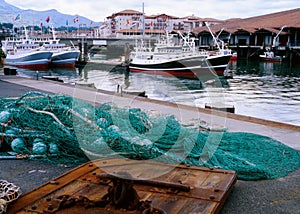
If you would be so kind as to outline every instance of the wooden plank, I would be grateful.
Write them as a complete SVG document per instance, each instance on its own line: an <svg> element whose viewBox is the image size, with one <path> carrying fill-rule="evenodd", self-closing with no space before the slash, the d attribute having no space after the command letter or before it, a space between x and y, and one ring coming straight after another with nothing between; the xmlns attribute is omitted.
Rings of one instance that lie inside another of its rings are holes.
<svg viewBox="0 0 300 214"><path fill-rule="evenodd" d="M153 176L157 173L149 172L154 169L158 169L160 176L151 179L164 185L155 186L144 183L135 183L134 186L138 194L139 198L143 201L147 200L151 201L151 206L159 208L164 210L168 213L218 213L229 195L236 181L236 174L232 171L208 169L209 168L189 167L182 165L170 165L162 163L155 163L155 167L152 161L144 161L117 159L104 159L90 162L72 170L22 196L9 207L8 213L41 213L50 206L58 206L56 198L63 195L69 195L73 197L85 196L90 200L100 200L108 191L108 187L110 180L106 178L108 170L116 172L121 171L128 170L133 173L134 179L139 179L145 176ZM70 208L62 210L56 213L122 213L122 210L117 210L109 204L105 208L95 207L82 209L82 207L74 206ZM187 191L175 189L183 185L188 185L191 189ZM176 186L165 185L165 181L175 185ZM137 213L137 211L128 211L127 209L126 213ZM105 173L101 178L97 175ZM170 171L170 166L174 169ZM169 169L163 174L165 169Z"/></svg>
<svg viewBox="0 0 300 214"><path fill-rule="evenodd" d="M24 207L28 206L38 200L42 198L63 187L68 184L73 180L87 173L88 172L93 170L95 166L90 163L88 163L78 167L73 170L66 173L53 180L48 182L33 190L27 193L11 204L11 208L6 212L9 214L14 214L16 213Z"/></svg>

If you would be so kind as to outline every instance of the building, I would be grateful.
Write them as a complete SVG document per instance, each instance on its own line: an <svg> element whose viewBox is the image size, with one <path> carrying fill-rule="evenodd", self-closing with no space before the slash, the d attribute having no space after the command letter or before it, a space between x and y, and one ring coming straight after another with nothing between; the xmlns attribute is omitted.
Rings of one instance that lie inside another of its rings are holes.
<svg viewBox="0 0 300 214"><path fill-rule="evenodd" d="M212 24L222 23L223 21L218 20L209 18L208 19L204 19L194 16L194 15L182 18L165 14L151 15L145 15L141 12L134 10L127 9L122 11L115 13L107 17L107 21L100 27L94 30L96 35L100 37L123 38L132 38L133 36L138 37L144 36L148 37L155 36L160 34L164 34L166 31L171 32L175 32L179 31L183 32L192 31L193 29L204 25L205 22Z"/></svg>
<svg viewBox="0 0 300 214"><path fill-rule="evenodd" d="M287 52L300 50L300 24L299 20L300 14L300 8L296 9L280 12L259 16L243 19L233 19L227 20L220 24L210 26L211 31L228 46L233 49L238 50L242 49L241 52L245 57L254 56L261 51L268 49L272 49L282 54L286 54ZM193 34L198 38L200 48L210 48L214 43L213 39L209 31L207 25L192 29ZM289 51L285 50L289 49Z"/></svg>

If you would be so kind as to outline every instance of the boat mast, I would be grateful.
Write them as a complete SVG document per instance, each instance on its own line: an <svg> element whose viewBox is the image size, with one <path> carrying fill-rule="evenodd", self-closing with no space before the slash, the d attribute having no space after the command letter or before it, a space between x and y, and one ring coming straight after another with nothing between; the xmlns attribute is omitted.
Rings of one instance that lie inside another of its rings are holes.
<svg viewBox="0 0 300 214"><path fill-rule="evenodd" d="M144 1L142 4L142 34L144 40L145 34L145 22L144 7Z"/></svg>
<svg viewBox="0 0 300 214"><path fill-rule="evenodd" d="M286 26L285 24L284 26L282 26L280 30L274 38L273 41L273 47L275 47L276 43L276 41L278 37L283 30Z"/></svg>
<svg viewBox="0 0 300 214"><path fill-rule="evenodd" d="M218 43L217 39L213 33L212 32L210 28L208 23L206 21L205 24L207 27L209 31L212 36L214 41L217 46L218 50L222 50L221 49Z"/></svg>
<svg viewBox="0 0 300 214"><path fill-rule="evenodd" d="M186 40L186 38L182 35L180 31L177 31L177 32L184 41L184 44L188 45L191 51L192 50L194 53L195 49L194 42L193 45L192 47L190 42L189 35L189 31L188 34L188 40Z"/></svg>
<svg viewBox="0 0 300 214"><path fill-rule="evenodd" d="M25 25L23 25L24 27L25 39L25 43L29 43L29 37L27 29Z"/></svg>

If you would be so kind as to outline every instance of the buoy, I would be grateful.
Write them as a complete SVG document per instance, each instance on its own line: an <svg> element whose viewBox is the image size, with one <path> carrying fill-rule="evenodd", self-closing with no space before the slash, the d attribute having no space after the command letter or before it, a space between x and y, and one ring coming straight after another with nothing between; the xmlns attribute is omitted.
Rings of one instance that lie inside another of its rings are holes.
<svg viewBox="0 0 300 214"><path fill-rule="evenodd" d="M42 155L46 153L47 151L47 145L45 143L41 142L38 142L33 144L32 152L33 154Z"/></svg>
<svg viewBox="0 0 300 214"><path fill-rule="evenodd" d="M119 132L120 131L118 126L114 125L112 125L108 127L107 130L109 132Z"/></svg>
<svg viewBox="0 0 300 214"><path fill-rule="evenodd" d="M0 123L7 123L11 117L11 113L7 111L3 111L1 112L0 113Z"/></svg>
<svg viewBox="0 0 300 214"><path fill-rule="evenodd" d="M104 118L99 118L96 123L97 123L98 126L102 128L107 128L109 124L107 120Z"/></svg>
<svg viewBox="0 0 300 214"><path fill-rule="evenodd" d="M58 154L59 152L59 150L57 144L53 143L50 143L49 146L49 153L52 154Z"/></svg>
<svg viewBox="0 0 300 214"><path fill-rule="evenodd" d="M22 138L18 138L14 139L11 143L11 147L13 151L17 153L22 154L26 153L29 150L26 147L24 142Z"/></svg>
<svg viewBox="0 0 300 214"><path fill-rule="evenodd" d="M11 137L17 134L16 131L12 129L9 129L5 131L5 135L6 135L4 139L7 144L10 145L11 145L12 140L13 142L13 137Z"/></svg>

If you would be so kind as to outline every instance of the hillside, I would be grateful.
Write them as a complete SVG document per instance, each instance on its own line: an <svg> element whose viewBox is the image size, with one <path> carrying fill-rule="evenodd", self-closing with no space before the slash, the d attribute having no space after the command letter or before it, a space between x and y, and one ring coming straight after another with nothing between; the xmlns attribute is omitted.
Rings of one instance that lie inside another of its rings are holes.
<svg viewBox="0 0 300 214"><path fill-rule="evenodd" d="M7 3L3 0L0 0L0 23L14 23L14 25L34 25L39 26L42 21L44 27L52 24L56 27L66 26L67 22L69 27L79 27L79 25L86 25L86 27L89 27L91 22L93 23L93 26L99 26L102 24L98 22L93 22L93 21L77 14L72 15L66 14L61 13L54 9L50 10L43 11L29 10L23 10L19 8ZM73 21L76 16L78 16L78 22L76 23ZM47 24L46 19L49 15L50 20ZM20 15L21 19L15 20L18 15Z"/></svg>

